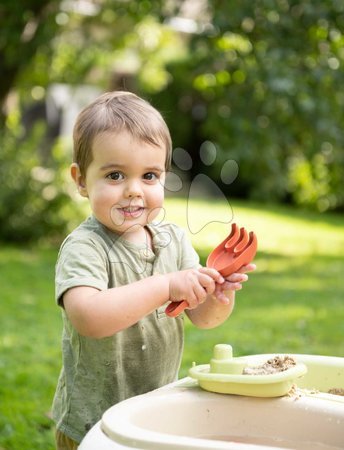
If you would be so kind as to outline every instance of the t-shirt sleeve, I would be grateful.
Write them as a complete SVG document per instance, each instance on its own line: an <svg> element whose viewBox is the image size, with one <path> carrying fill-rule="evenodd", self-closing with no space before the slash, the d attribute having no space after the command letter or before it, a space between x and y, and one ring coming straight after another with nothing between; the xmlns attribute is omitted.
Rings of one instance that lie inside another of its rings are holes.
<svg viewBox="0 0 344 450"><path fill-rule="evenodd" d="M184 230L181 230L180 245L181 253L179 270L184 270L194 268L199 268L200 264L199 256L193 247L191 242L189 238L186 234Z"/></svg>
<svg viewBox="0 0 344 450"><path fill-rule="evenodd" d="M100 290L108 289L108 280L107 261L106 254L91 241L82 240L78 241L73 240L69 241L67 240L61 248L56 266L55 279L55 297L58 304L62 305L63 294L69 289L74 287L85 286L93 287Z"/></svg>

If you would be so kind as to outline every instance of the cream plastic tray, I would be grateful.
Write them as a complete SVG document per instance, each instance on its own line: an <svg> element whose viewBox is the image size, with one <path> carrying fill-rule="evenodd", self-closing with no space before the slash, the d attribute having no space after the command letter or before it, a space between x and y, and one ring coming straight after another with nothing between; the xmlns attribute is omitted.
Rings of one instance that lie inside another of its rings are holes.
<svg viewBox="0 0 344 450"><path fill-rule="evenodd" d="M267 361L266 355L258 355L233 358L232 353L232 349L231 345L219 344L214 347L214 357L209 364L194 366L189 370L189 375L198 381L199 386L203 389L211 392L259 397L277 397L285 395L289 392L298 378L306 374L307 370L306 365L297 361L296 365L284 371L266 375L243 375L241 370L245 367L255 366L263 364Z"/></svg>

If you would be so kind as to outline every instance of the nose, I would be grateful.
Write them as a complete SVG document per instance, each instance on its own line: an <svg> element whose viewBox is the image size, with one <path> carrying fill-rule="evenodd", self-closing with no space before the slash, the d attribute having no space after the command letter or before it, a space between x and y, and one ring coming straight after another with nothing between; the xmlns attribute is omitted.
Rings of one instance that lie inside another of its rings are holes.
<svg viewBox="0 0 344 450"><path fill-rule="evenodd" d="M125 187L125 195L127 198L142 197L143 197L143 194L140 182L137 180L128 180Z"/></svg>

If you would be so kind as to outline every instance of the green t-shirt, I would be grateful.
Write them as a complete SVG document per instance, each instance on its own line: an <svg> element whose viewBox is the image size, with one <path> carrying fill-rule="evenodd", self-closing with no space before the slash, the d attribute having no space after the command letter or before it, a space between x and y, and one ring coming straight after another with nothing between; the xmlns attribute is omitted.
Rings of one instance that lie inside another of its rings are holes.
<svg viewBox="0 0 344 450"><path fill-rule="evenodd" d="M100 419L104 411L114 404L130 397L150 391L173 381L177 378L183 350L183 315L173 319L165 315L166 304L132 326L107 338L97 339L81 336L72 325L62 307L63 323L62 349L63 363L53 403L53 417L59 430L79 443L89 429ZM63 294L70 288L80 286L90 286L101 290L124 285L158 273L165 273L198 267L200 259L182 229L170 223L152 224L147 225L152 236L154 252L147 246L132 244L105 228L94 217L90 217L68 236L61 246L56 267L56 300L60 305Z"/></svg>

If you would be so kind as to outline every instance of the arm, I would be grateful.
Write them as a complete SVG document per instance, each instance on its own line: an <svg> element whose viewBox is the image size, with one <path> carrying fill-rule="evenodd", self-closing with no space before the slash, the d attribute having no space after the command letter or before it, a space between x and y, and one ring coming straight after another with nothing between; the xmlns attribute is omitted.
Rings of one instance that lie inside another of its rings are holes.
<svg viewBox="0 0 344 450"><path fill-rule="evenodd" d="M193 324L199 328L206 329L214 328L220 325L228 319L232 312L234 308L235 300L235 291L228 291L227 297L229 302L226 304L220 302L216 297L212 295L208 295L207 300L194 310L189 309L185 311L187 315Z"/></svg>
<svg viewBox="0 0 344 450"><path fill-rule="evenodd" d="M162 275L156 275L124 286L103 290L99 290L95 288L86 286L79 286L68 290L63 297L63 303L66 313L72 324L81 335L97 338L107 337L132 325L145 316L149 314L162 305L168 300L169 287L167 278Z"/></svg>
<svg viewBox="0 0 344 450"><path fill-rule="evenodd" d="M222 277L213 269L205 269L201 271L194 269L187 270L160 275L156 275L122 286L100 291L95 288L84 286L73 287L64 293L63 304L67 315L73 325L80 334L91 337L100 338L112 335L134 324L145 316L149 314L169 300L174 301L187 300L192 309L204 301L207 295L215 291L215 283L223 281Z"/></svg>
<svg viewBox="0 0 344 450"><path fill-rule="evenodd" d="M225 322L231 314L234 308L235 302L235 291L242 289L242 283L248 280L246 273L255 270L256 268L255 264L248 264L247 266L243 266L238 273L234 273L227 278L224 283L217 283L214 294L207 295L206 301L201 304L194 309L190 309L186 310L186 314L194 325L200 328L207 329L213 328L218 326Z"/></svg>

